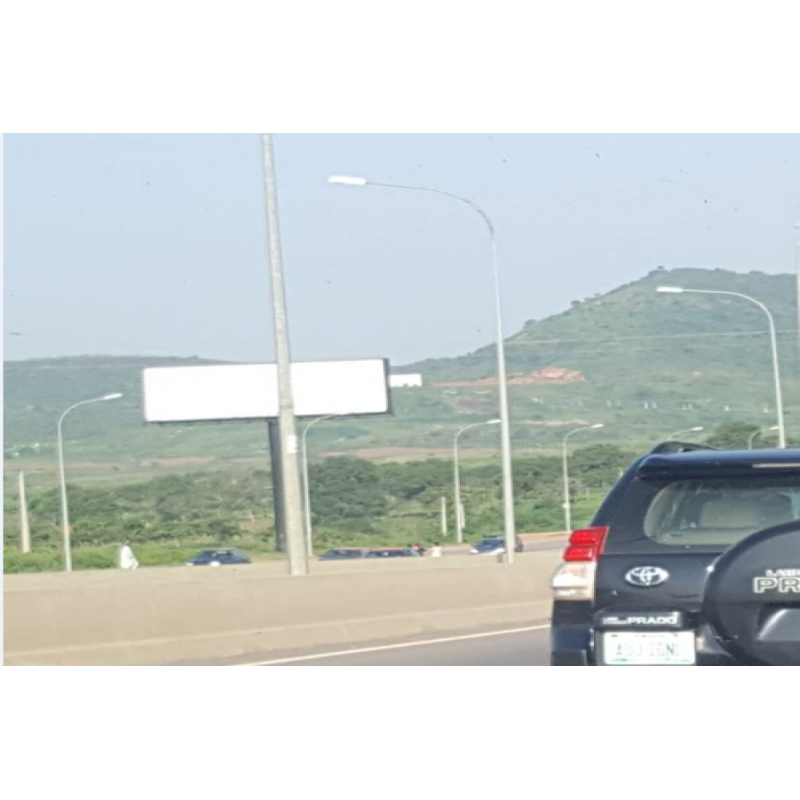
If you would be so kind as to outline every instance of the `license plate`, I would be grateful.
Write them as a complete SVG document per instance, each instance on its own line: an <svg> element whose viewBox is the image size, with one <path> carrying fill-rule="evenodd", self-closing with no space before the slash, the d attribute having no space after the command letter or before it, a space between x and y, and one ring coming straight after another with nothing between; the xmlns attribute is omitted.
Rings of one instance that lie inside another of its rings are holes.
<svg viewBox="0 0 800 800"><path fill-rule="evenodd" d="M693 631L679 631L677 632L607 632L602 634L602 651L601 656L603 665L633 666L638 665L696 665L695 635Z"/></svg>

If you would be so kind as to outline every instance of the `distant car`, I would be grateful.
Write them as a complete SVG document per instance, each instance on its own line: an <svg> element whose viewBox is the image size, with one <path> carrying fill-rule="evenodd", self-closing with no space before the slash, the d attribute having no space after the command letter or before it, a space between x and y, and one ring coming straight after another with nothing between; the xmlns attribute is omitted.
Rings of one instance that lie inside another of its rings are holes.
<svg viewBox="0 0 800 800"><path fill-rule="evenodd" d="M241 550L237 549L210 549L203 550L186 563L190 566L217 566L226 565L249 564L251 560L248 554Z"/></svg>
<svg viewBox="0 0 800 800"><path fill-rule="evenodd" d="M381 548L370 550L366 553L366 558L387 558L410 557L420 557L420 553L412 549L406 548Z"/></svg>
<svg viewBox="0 0 800 800"><path fill-rule="evenodd" d="M498 536L486 537L472 547L471 554L476 555L486 555L501 554L505 552L505 541L504 537ZM524 552L524 544L518 535L515 539L515 552Z"/></svg>
<svg viewBox="0 0 800 800"><path fill-rule="evenodd" d="M327 551L319 557L319 561L335 561L361 559L366 556L367 550L360 548L344 548L340 549L331 549Z"/></svg>

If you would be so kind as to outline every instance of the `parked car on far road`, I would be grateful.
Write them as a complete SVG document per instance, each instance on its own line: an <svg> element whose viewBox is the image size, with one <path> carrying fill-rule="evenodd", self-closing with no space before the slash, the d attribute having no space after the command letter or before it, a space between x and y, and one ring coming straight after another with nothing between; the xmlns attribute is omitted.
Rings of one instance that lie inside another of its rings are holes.
<svg viewBox="0 0 800 800"><path fill-rule="evenodd" d="M327 551L319 557L319 561L335 561L361 559L367 554L367 550L362 548L335 548Z"/></svg>
<svg viewBox="0 0 800 800"><path fill-rule="evenodd" d="M420 553L413 549L407 548L380 548L369 550L366 554L365 558L387 558L410 557L420 557Z"/></svg>
<svg viewBox="0 0 800 800"><path fill-rule="evenodd" d="M491 537L486 537L474 545L470 552L474 555L488 555L501 554L505 552L505 539L501 536L495 536ZM515 552L524 552L524 544L518 535L515 540Z"/></svg>
<svg viewBox="0 0 800 800"><path fill-rule="evenodd" d="M218 566L227 565L250 564L251 560L248 554L239 549L208 549L203 550L186 563L190 566Z"/></svg>

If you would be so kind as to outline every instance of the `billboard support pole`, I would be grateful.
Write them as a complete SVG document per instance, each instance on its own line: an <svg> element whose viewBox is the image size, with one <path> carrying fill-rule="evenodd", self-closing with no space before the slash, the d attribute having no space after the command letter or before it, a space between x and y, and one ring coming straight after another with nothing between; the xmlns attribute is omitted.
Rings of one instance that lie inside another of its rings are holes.
<svg viewBox="0 0 800 800"><path fill-rule="evenodd" d="M267 421L269 440L269 447L271 467L273 499L273 520L275 535L275 551L280 552L286 552L286 525L283 495L282 465L280 454L280 434L278 421L271 419Z"/></svg>
<svg viewBox="0 0 800 800"><path fill-rule="evenodd" d="M269 243L269 256L272 297L274 339L278 384L282 493L290 574L294 576L307 575L309 571L308 556L305 537L299 450L292 386L291 361L278 210L276 177L272 135L264 133L262 137L263 171L266 219Z"/></svg>
<svg viewBox="0 0 800 800"><path fill-rule="evenodd" d="M20 548L22 553L31 553L31 540L29 515L26 497L24 471L20 471L19 476L19 500L20 522Z"/></svg>

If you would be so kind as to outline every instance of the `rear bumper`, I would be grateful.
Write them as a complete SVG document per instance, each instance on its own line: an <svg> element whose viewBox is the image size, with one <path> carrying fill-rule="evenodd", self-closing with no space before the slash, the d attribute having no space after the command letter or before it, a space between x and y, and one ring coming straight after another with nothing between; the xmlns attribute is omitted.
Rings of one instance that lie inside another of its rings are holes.
<svg viewBox="0 0 800 800"><path fill-rule="evenodd" d="M592 642L593 631L588 626L567 625L563 626L554 626L551 630L551 666L595 666L593 657L594 653Z"/></svg>
<svg viewBox="0 0 800 800"><path fill-rule="evenodd" d="M595 632L591 626L583 625L556 625L551 630L551 666L597 666L594 642ZM714 637L706 630L702 630L698 633L697 646L697 666L744 666L728 655L719 645Z"/></svg>

